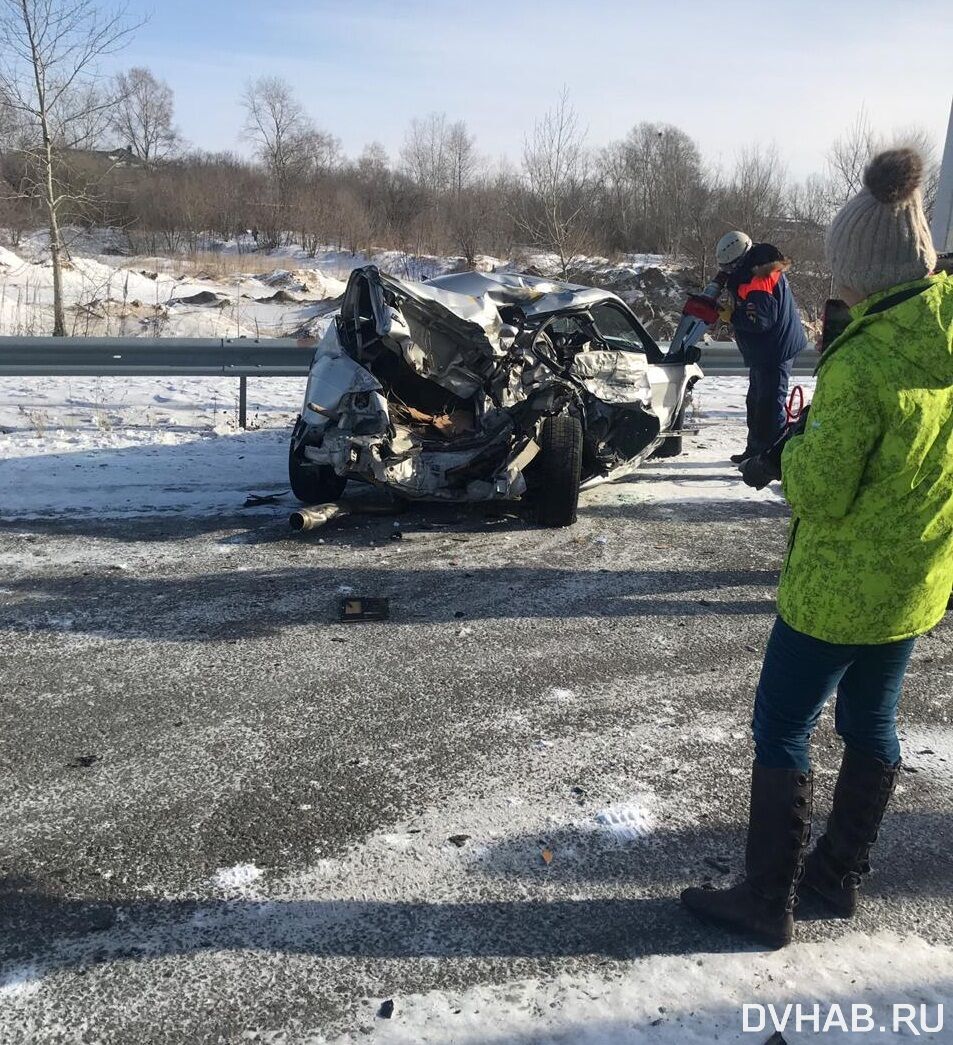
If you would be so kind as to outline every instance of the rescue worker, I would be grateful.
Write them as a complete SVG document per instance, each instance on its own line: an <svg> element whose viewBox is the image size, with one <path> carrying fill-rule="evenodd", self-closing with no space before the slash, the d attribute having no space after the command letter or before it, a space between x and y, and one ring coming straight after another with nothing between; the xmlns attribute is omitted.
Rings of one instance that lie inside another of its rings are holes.
<svg viewBox="0 0 953 1045"><path fill-rule="evenodd" d="M953 276L932 273L937 261L921 203L922 159L909 148L879 153L866 168L863 188L832 220L825 247L839 296L851 307L849 324L826 350L819 365L816 391L803 434L790 438L780 456L780 477L794 516L778 594L778 616L766 650L751 723L755 745L744 881L726 890L688 889L681 895L685 906L698 915L754 936L773 947L790 941L799 878L833 915L849 918L857 908L858 888L901 767L895 717L903 679L916 639L943 618L953 579ZM826 701L836 688L835 726L845 745L826 830L805 862L814 793L808 744Z"/></svg>
<svg viewBox="0 0 953 1045"><path fill-rule="evenodd" d="M748 435L745 450L731 457L732 463L739 464L773 445L786 423L786 403L790 377L795 359L808 344L794 297L784 273L791 263L774 245L764 243L753 244L747 233L734 230L722 237L716 248L716 262L728 274L727 287L731 303L720 313L720 318L732 326L735 338L749 372L749 386L746 401Z"/></svg>

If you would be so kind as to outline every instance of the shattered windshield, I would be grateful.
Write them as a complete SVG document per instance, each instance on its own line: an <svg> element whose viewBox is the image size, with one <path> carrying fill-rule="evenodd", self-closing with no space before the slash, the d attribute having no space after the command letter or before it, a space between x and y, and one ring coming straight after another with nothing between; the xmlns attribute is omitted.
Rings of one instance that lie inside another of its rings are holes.
<svg viewBox="0 0 953 1045"><path fill-rule="evenodd" d="M589 311L599 332L608 345L617 350L645 352L647 348L643 334L628 315L621 309L610 303L606 302L592 306Z"/></svg>

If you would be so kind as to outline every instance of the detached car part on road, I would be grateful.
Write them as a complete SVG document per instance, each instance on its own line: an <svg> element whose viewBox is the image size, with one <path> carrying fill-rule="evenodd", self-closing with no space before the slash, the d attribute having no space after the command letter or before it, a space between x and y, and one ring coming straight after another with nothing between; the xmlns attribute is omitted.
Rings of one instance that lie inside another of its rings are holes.
<svg viewBox="0 0 953 1045"><path fill-rule="evenodd" d="M348 479L364 480L404 498L457 501L532 498L541 524L558 527L574 523L580 486L651 457L679 454L686 398L701 374L694 345L666 355L619 298L607 291L514 274L468 272L440 277L425 283L402 281L369 266L352 271L338 315L318 346L311 369L303 408L292 434L289 468L293 494L310 505L339 498Z"/></svg>

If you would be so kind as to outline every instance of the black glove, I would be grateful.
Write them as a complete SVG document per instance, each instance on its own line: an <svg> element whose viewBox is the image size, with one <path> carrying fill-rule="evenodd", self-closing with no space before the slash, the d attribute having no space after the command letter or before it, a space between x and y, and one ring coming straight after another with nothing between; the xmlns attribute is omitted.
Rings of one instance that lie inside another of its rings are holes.
<svg viewBox="0 0 953 1045"><path fill-rule="evenodd" d="M775 452L777 444L760 454L746 460L739 466L744 484L759 490L767 486L770 482L781 479L781 456L780 451Z"/></svg>
<svg viewBox="0 0 953 1045"><path fill-rule="evenodd" d="M782 477L781 460L784 447L791 437L804 433L810 405L803 409L796 421L786 426L781 435L767 450L743 462L740 466L743 482L747 485L760 490L773 481L779 481Z"/></svg>

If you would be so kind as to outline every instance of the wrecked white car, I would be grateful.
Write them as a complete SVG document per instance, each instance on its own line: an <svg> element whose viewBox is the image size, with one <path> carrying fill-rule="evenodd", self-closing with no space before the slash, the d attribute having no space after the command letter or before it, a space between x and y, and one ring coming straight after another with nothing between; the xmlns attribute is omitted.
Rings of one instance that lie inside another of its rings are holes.
<svg viewBox="0 0 953 1045"><path fill-rule="evenodd" d="M308 505L336 500L349 479L364 480L408 499L471 501L530 499L541 525L560 526L574 523L580 486L654 456L673 456L681 451L681 429L690 388L702 375L694 346L667 355L645 331L629 308L611 292L516 274L468 272L444 276L422 283L399 280L369 265L351 273L339 315L318 346L311 369L303 408L293 432L288 463L293 493Z"/></svg>

